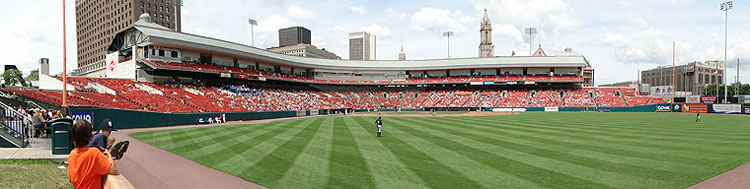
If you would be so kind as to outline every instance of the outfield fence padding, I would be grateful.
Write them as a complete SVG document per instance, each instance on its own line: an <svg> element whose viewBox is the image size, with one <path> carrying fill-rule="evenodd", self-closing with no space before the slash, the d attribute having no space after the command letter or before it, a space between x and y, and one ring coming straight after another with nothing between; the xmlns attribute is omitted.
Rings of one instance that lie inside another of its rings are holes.
<svg viewBox="0 0 750 189"><path fill-rule="evenodd" d="M198 120L201 118L217 117L223 114L226 116L226 121L253 120L292 117L298 116L297 111L284 111L262 112L223 112L201 113L169 113L151 112L130 110L114 109L90 107L71 107L71 112L91 112L93 115L93 121L92 125L97 126L105 119L110 119L115 124L115 128L120 129L141 128L158 127L182 125L190 125L199 124Z"/></svg>

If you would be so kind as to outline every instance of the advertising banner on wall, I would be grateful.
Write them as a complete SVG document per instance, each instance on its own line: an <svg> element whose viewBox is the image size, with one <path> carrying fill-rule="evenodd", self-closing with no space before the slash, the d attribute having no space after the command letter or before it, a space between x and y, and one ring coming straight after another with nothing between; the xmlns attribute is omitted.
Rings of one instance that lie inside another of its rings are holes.
<svg viewBox="0 0 750 189"><path fill-rule="evenodd" d="M716 113L741 113L742 111L742 106L739 104L713 104L713 111Z"/></svg>
<svg viewBox="0 0 750 189"><path fill-rule="evenodd" d="M699 113L708 113L708 105L706 104L683 104L682 107L682 112Z"/></svg>
<svg viewBox="0 0 750 189"><path fill-rule="evenodd" d="M656 107L656 111L659 112L667 112L671 111L670 105L657 105Z"/></svg>
<svg viewBox="0 0 750 189"><path fill-rule="evenodd" d="M691 96L687 96L686 99L686 103L700 103L700 97L702 97L698 95L695 95Z"/></svg>
<svg viewBox="0 0 750 189"><path fill-rule="evenodd" d="M72 118L75 122L76 121L80 119L83 119L88 121L89 123L93 123L93 112L72 112Z"/></svg>
<svg viewBox="0 0 750 189"><path fill-rule="evenodd" d="M671 96L673 91L673 90L672 86L657 86L655 87L651 87L650 89L650 93L648 93L652 96Z"/></svg>
<svg viewBox="0 0 750 189"><path fill-rule="evenodd" d="M715 103L717 101L717 97L715 96L701 96L701 103Z"/></svg>
<svg viewBox="0 0 750 189"><path fill-rule="evenodd" d="M744 106L744 113L746 114L750 114L750 106L746 106L745 108Z"/></svg>
<svg viewBox="0 0 750 189"><path fill-rule="evenodd" d="M545 110L543 111L548 112L557 112L559 111L559 107L545 107Z"/></svg>
<svg viewBox="0 0 750 189"><path fill-rule="evenodd" d="M739 103L750 104L750 95L739 95L738 97Z"/></svg>
<svg viewBox="0 0 750 189"><path fill-rule="evenodd" d="M220 77L229 78L231 77L231 73L220 73Z"/></svg>

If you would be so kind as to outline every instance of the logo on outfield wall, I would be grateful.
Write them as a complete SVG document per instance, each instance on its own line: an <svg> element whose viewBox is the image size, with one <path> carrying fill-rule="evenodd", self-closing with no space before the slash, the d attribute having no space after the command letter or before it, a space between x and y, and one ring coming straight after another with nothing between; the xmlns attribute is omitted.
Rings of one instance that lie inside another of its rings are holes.
<svg viewBox="0 0 750 189"><path fill-rule="evenodd" d="M657 111L671 111L670 108L670 106L668 105L657 105L656 108ZM678 107L680 106L675 106Z"/></svg>
<svg viewBox="0 0 750 189"><path fill-rule="evenodd" d="M746 114L750 114L750 107L744 107L744 113Z"/></svg>
<svg viewBox="0 0 750 189"><path fill-rule="evenodd" d="M72 112L72 117L74 121L81 119L87 120L89 123L93 123L93 112Z"/></svg>

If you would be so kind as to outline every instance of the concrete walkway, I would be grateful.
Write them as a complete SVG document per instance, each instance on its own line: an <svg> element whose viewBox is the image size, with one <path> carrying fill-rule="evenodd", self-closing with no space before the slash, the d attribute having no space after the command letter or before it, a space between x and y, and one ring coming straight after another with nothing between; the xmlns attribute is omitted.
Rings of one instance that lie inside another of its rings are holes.
<svg viewBox="0 0 750 189"><path fill-rule="evenodd" d="M244 180L176 155L127 136L132 133L155 130L201 127L213 127L225 125L260 123L265 123L277 120L303 118L305 117L293 117L287 118L236 122L231 122L218 125L198 125L167 127L138 129L126 129L113 132L112 137L114 137L119 141L131 141L128 150L121 160L116 161L116 163L119 173L124 176L137 188L264 188L264 187Z"/></svg>
<svg viewBox="0 0 750 189"><path fill-rule="evenodd" d="M43 159L57 161L67 161L68 155L53 155L51 149L51 138L31 138L30 141L30 146L26 148L0 148L0 159Z"/></svg>

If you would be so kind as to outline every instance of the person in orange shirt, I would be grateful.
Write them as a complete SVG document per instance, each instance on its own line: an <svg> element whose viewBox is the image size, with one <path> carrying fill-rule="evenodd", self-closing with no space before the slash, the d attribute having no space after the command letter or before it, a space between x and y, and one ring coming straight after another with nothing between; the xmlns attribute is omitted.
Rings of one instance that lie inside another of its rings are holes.
<svg viewBox="0 0 750 189"><path fill-rule="evenodd" d="M68 177L75 188L102 188L103 175L110 174L118 174L113 158L105 150L104 152L97 147L88 147L87 145L92 137L92 125L87 121L82 119L78 119L71 129L71 133L74 144L78 147L70 152L68 159Z"/></svg>

